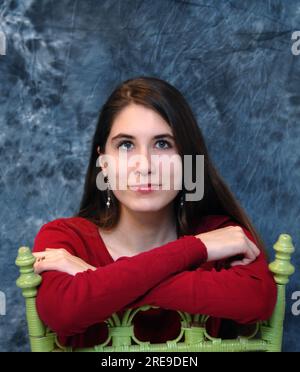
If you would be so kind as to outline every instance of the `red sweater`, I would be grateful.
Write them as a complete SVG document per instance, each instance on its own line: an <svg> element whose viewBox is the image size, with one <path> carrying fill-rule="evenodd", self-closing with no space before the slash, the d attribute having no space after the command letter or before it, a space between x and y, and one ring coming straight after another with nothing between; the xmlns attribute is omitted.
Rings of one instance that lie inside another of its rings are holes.
<svg viewBox="0 0 300 372"><path fill-rule="evenodd" d="M59 218L43 225L35 238L33 251L38 252L50 248L64 248L93 266L97 267L96 271L89 270L72 276L66 273L55 271L42 272L42 283L39 288L37 298L37 309L41 318L52 330L56 332L61 343L75 347L86 347L105 342L108 332L105 320L113 313L123 314L124 310L147 304L157 306L161 309L151 309L145 312L139 312L134 319L134 332L138 339L154 343L174 339L180 334L180 316L175 310L211 315L208 324L208 332L217 337L222 318L231 319L239 323L251 323L270 318L275 305L277 296L277 288L263 252L249 265L230 267L226 266L226 261L207 262L207 249L201 240L193 236L185 235L176 240L132 257L123 256L115 261L110 255L99 233L96 225L82 217ZM238 224L225 215L210 215L201 218L196 234L223 227ZM247 229L243 228L246 235L254 242L254 238Z"/></svg>

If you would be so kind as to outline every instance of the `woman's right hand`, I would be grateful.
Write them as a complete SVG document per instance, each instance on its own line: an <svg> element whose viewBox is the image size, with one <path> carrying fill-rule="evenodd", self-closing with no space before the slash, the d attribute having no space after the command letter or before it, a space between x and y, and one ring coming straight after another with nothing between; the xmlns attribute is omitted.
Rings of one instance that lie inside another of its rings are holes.
<svg viewBox="0 0 300 372"><path fill-rule="evenodd" d="M254 261L260 253L260 251L256 245L248 238L244 232L242 227L238 226L229 226L204 233L199 234L195 236L201 240L205 245L207 249L208 256L207 261L215 261L220 260L239 255L245 256L242 259L233 261L230 266L242 265L246 265Z"/></svg>
<svg viewBox="0 0 300 372"><path fill-rule="evenodd" d="M36 257L36 260L34 264L34 271L37 275L45 271L51 271L53 270L67 273L74 276L78 273L86 271L90 269L94 271L96 268L90 265L78 257L71 254L63 248L46 248L45 251L33 253L34 257Z"/></svg>

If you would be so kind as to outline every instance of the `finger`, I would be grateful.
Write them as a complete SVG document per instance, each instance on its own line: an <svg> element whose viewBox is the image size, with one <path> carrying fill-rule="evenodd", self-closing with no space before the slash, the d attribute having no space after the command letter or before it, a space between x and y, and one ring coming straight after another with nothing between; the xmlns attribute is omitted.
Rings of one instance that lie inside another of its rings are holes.
<svg viewBox="0 0 300 372"><path fill-rule="evenodd" d="M69 254L70 256L70 253L64 248L46 248L46 251L50 253L54 253L63 254L61 253L65 254Z"/></svg>
<svg viewBox="0 0 300 372"><path fill-rule="evenodd" d="M31 253L33 254L33 256L37 257L53 255L53 253L54 253L56 252L53 252L57 250L52 251L48 251L46 250L44 251L39 252L35 252Z"/></svg>
<svg viewBox="0 0 300 372"><path fill-rule="evenodd" d="M49 252L43 251L45 252L41 252L33 253L33 255L36 259L36 261L39 261L44 258L50 259L48 258L52 257L56 257L57 255L53 252Z"/></svg>
<svg viewBox="0 0 300 372"><path fill-rule="evenodd" d="M39 274L44 271L46 271L46 269L44 265L43 266L41 262L36 262L33 267L34 268L34 272L37 274Z"/></svg>
<svg viewBox="0 0 300 372"><path fill-rule="evenodd" d="M34 257L40 257L45 256L46 252L45 254L45 251L41 252L36 252L32 253Z"/></svg>
<svg viewBox="0 0 300 372"><path fill-rule="evenodd" d="M249 239L246 237L247 238L246 241L248 245L250 251L251 250L254 256L253 260L254 260L259 256L260 252L259 248Z"/></svg>
<svg viewBox="0 0 300 372"><path fill-rule="evenodd" d="M34 266L34 270L36 273L40 273L45 271L56 270L58 266L57 264L57 260L54 258L47 258L46 260L38 261L35 262Z"/></svg>
<svg viewBox="0 0 300 372"><path fill-rule="evenodd" d="M36 259L35 263L38 263L46 259L44 258L46 257L40 257Z"/></svg>
<svg viewBox="0 0 300 372"><path fill-rule="evenodd" d="M247 236L247 239L249 243L249 246L250 244L255 253L256 257L260 255L261 251L260 250L255 243L253 243Z"/></svg>
<svg viewBox="0 0 300 372"><path fill-rule="evenodd" d="M233 267L239 265L247 265L252 262L254 261L252 260L247 258L243 258L245 259L235 261L231 263L232 268Z"/></svg>
<svg viewBox="0 0 300 372"><path fill-rule="evenodd" d="M33 266L34 271L36 274L40 274L42 271L42 267L41 262L37 261L36 261Z"/></svg>
<svg viewBox="0 0 300 372"><path fill-rule="evenodd" d="M254 251L252 246L246 242L247 247L246 250L246 251L244 255L244 259L248 259L252 261L256 259L256 255Z"/></svg>
<svg viewBox="0 0 300 372"><path fill-rule="evenodd" d="M253 250L248 246L245 252L244 253L244 258L240 260L233 261L231 264L231 266L244 265L250 264L252 262L256 259L256 256Z"/></svg>
<svg viewBox="0 0 300 372"><path fill-rule="evenodd" d="M231 263L230 266L232 267L240 265L244 265L245 264L241 261L235 261Z"/></svg>

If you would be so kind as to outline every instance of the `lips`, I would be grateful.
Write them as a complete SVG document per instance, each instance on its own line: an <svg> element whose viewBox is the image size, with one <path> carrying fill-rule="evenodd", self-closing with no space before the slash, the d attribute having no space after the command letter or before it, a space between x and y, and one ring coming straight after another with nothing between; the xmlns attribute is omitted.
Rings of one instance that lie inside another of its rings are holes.
<svg viewBox="0 0 300 372"><path fill-rule="evenodd" d="M161 185L153 184L140 184L136 185L129 186L132 187L150 187L159 186Z"/></svg>
<svg viewBox="0 0 300 372"><path fill-rule="evenodd" d="M130 189L137 191L146 191L155 190L160 189L158 188L162 185L152 184L145 184L143 185L139 185L129 186Z"/></svg>

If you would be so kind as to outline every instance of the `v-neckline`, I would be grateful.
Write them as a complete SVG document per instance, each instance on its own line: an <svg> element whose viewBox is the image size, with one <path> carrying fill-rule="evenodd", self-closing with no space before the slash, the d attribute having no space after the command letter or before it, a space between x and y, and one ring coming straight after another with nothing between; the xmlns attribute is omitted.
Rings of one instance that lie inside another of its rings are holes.
<svg viewBox="0 0 300 372"><path fill-rule="evenodd" d="M89 222L93 227L96 231L96 234L99 245L101 248L102 250L104 246L104 251L106 256L111 263L118 261L114 259L111 255L100 233L98 225L91 221L85 218L85 220Z"/></svg>
<svg viewBox="0 0 300 372"><path fill-rule="evenodd" d="M129 256L123 255L119 257L115 260L110 253L99 230L98 224L97 226L94 222L93 222L87 219L86 220L91 223L96 230L96 233L99 244L102 247L100 248L104 247L104 251L108 259L111 263L116 262L118 259L123 258L127 258L132 257L134 256ZM179 239L179 237L176 238Z"/></svg>
<svg viewBox="0 0 300 372"><path fill-rule="evenodd" d="M102 246L104 246L106 255L107 255L110 260L110 261L115 262L117 261L112 257L112 256L109 251L108 248L105 243L97 225L95 225L97 231L97 235Z"/></svg>

